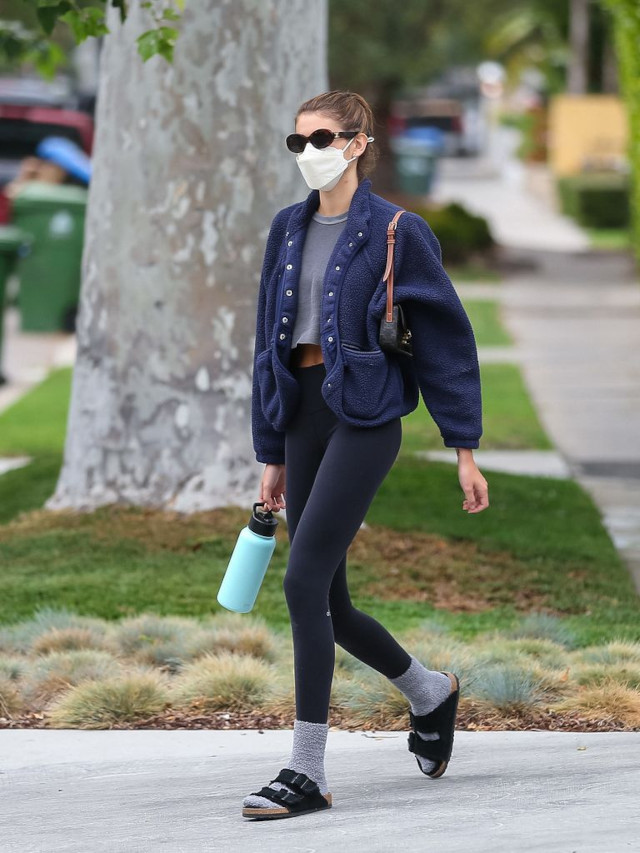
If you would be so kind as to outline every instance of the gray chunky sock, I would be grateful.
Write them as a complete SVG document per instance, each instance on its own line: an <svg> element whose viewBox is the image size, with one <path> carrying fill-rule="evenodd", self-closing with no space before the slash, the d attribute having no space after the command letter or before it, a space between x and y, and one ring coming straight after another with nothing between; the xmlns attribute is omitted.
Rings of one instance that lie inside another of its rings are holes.
<svg viewBox="0 0 640 853"><path fill-rule="evenodd" d="M325 775L324 758L329 725L325 723L317 723L302 721L295 719L294 724L293 746L290 761L286 766L294 771L304 773L313 781L317 783L321 794L329 793ZM256 808L265 807L276 807L274 803L268 799L250 794L243 800L243 806ZM284 789L291 790L287 785L275 781L268 786L275 790Z"/></svg>
<svg viewBox="0 0 640 853"><path fill-rule="evenodd" d="M417 716L428 714L440 704L447 699L451 691L451 682L449 677L437 671L429 671L411 654L411 663L407 670L400 676L389 680L409 699L413 714ZM437 763L420 756L415 756L424 772L430 772L437 767ZM436 740L439 736L435 733L427 733L417 732L423 740Z"/></svg>

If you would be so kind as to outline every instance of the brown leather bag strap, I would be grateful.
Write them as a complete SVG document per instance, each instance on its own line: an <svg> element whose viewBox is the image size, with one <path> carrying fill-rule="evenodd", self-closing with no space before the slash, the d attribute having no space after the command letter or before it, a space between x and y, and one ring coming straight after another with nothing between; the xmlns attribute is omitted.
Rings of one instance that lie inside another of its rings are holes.
<svg viewBox="0 0 640 853"><path fill-rule="evenodd" d="M383 277L383 282L387 280L387 301L386 320L390 323L392 319L393 303L394 269L394 260L395 232L397 227L397 223L400 217L405 211L401 210L395 214L388 227L387 232L387 261L385 271Z"/></svg>

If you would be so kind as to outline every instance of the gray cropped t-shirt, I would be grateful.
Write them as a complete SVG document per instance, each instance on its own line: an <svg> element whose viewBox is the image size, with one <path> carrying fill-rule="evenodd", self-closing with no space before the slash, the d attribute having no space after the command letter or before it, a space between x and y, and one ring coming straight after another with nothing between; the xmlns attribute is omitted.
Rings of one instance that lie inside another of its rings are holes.
<svg viewBox="0 0 640 853"><path fill-rule="evenodd" d="M316 210L309 222L302 252L297 312L292 339L292 348L302 343L320 344L320 320L323 283L327 265L338 238L345 226L348 212L333 216L320 215Z"/></svg>

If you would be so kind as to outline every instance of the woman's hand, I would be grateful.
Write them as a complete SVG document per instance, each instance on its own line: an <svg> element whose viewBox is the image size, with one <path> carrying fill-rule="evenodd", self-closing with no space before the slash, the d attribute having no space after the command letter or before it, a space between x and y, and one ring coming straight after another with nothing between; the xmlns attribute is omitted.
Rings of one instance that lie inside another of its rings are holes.
<svg viewBox="0 0 640 853"><path fill-rule="evenodd" d="M477 467L470 448L457 448L459 481L465 496L462 506L469 514L479 512L489 507L488 490L488 483Z"/></svg>
<svg viewBox="0 0 640 853"><path fill-rule="evenodd" d="M260 491L260 501L265 502L266 509L277 512L286 507L284 498L285 488L285 465L273 464L266 464L262 479Z"/></svg>

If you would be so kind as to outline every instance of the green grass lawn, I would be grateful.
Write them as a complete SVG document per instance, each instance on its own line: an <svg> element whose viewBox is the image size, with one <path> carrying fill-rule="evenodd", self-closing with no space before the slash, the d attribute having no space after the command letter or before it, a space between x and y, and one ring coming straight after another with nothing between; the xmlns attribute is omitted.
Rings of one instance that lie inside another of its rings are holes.
<svg viewBox="0 0 640 853"><path fill-rule="evenodd" d="M631 233L629 229L596 229L592 228L586 230L592 247L596 249L619 250L631 250Z"/></svg>
<svg viewBox="0 0 640 853"><path fill-rule="evenodd" d="M490 282L499 283L502 279L500 273L493 269L488 268L479 264L473 264L471 263L464 266L456 266L449 264L446 265L446 271L453 282L481 282L485 283Z"/></svg>
<svg viewBox="0 0 640 853"><path fill-rule="evenodd" d="M500 307L498 302L494 300L467 299L463 301L465 310L471 322L476 340L477 346L509 346L513 344L513 340L501 323L499 313Z"/></svg>
<svg viewBox="0 0 640 853"><path fill-rule="evenodd" d="M443 445L422 401L418 409L403 421L404 435L400 456L375 498L367 518L368 524L388 528L388 540L404 556L381 559L372 547L369 558L350 557L350 581L355 602L397 632L435 615L463 638L491 629L509 627L531 608L563 615L583 644L617 637L640 639L640 600L589 496L575 482L484 472L490 484L491 507L472 517L463 512L456 466L419 460L410 451ZM221 609L214 600L238 532L247 521L247 511L234 508L167 520L162 514L136 508L104 508L92 513L17 513L38 508L53 491L61 461L71 372L61 369L0 416L0 455L31 454L35 462L0 477L0 565L0 624L27 618L38 606L68 607L81 613L113 618L148 610L163 614L200 615ZM487 365L482 369L485 430L482 447L549 447L515 365ZM288 554L285 523L255 610L277 628L288 630L288 617L281 587ZM371 590L396 558L409 585L401 596L398 579L388 578L386 591L375 595ZM436 582L446 602L435 608L429 596L417 594Z"/></svg>
<svg viewBox="0 0 640 853"><path fill-rule="evenodd" d="M483 434L480 443L482 449L530 449L545 450L553 447L542 427L527 391L519 367L514 364L481 364L483 415ZM403 418L403 438L401 454L410 454L417 450L443 449L443 442L436 424L427 412L422 397L416 410Z"/></svg>

